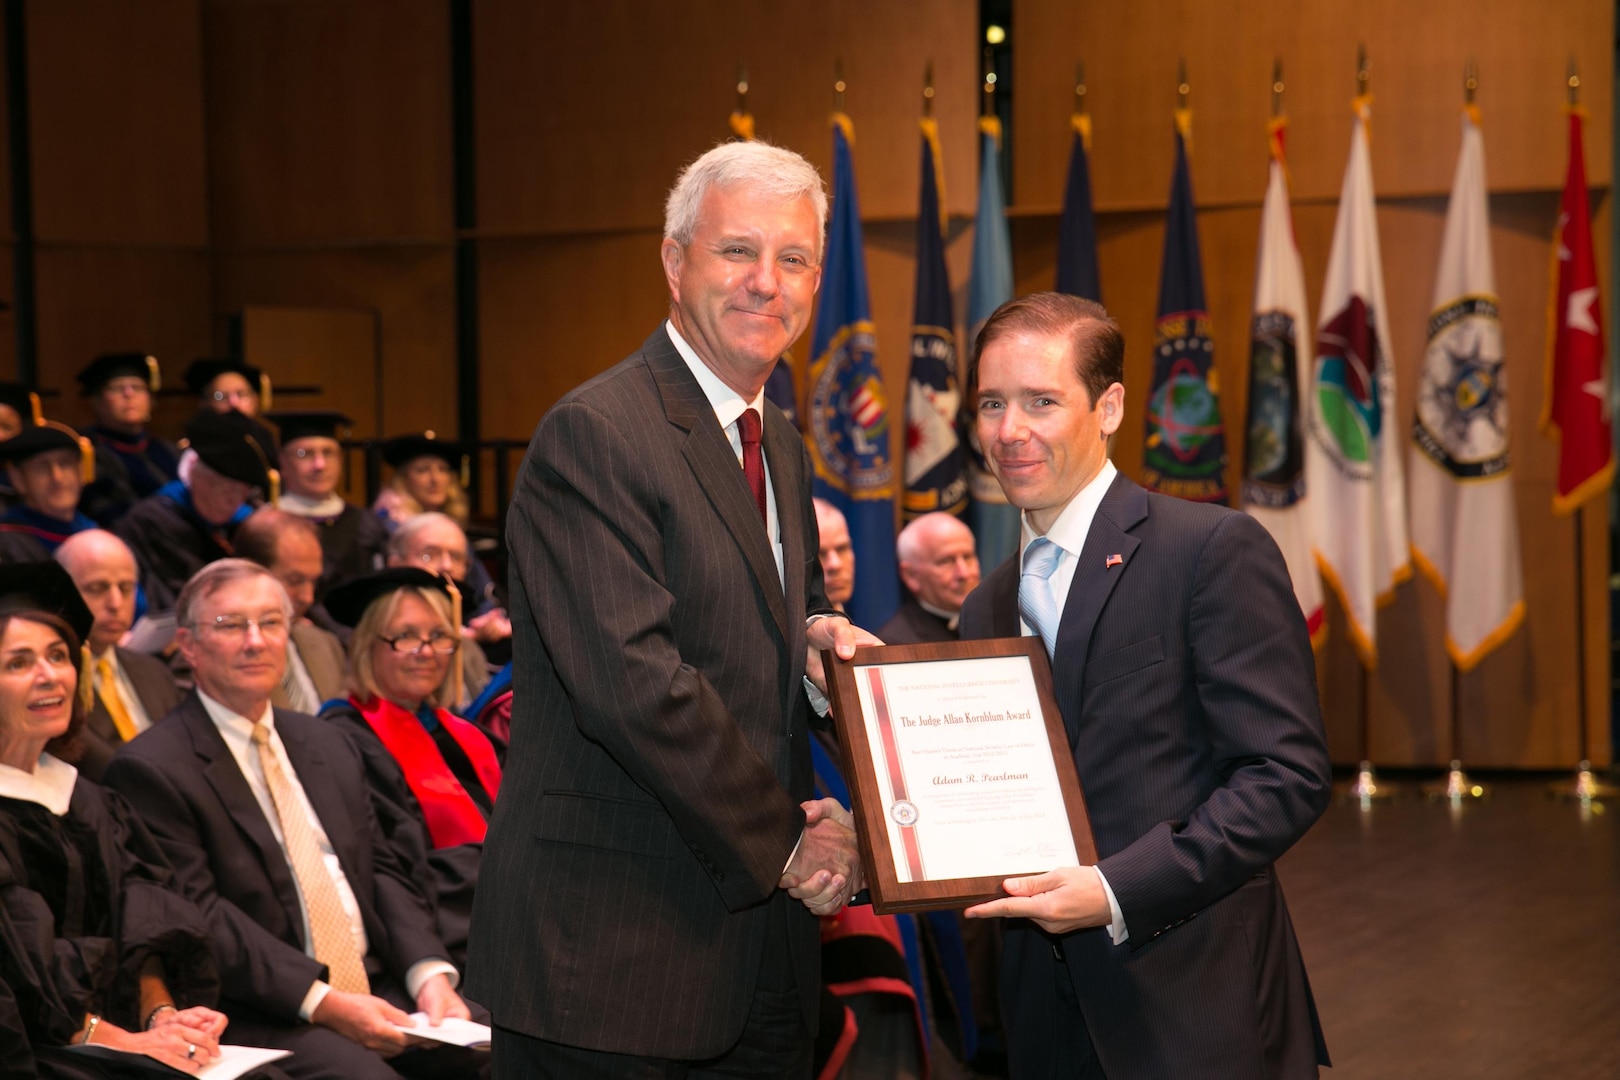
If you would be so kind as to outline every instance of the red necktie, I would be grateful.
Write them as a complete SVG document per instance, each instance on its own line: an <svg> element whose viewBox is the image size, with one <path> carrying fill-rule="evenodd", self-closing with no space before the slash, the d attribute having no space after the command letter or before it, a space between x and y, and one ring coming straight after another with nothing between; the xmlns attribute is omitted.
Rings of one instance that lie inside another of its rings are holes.
<svg viewBox="0 0 1620 1080"><path fill-rule="evenodd" d="M742 460L745 476L752 491L762 521L767 523L766 486L763 457L761 451L761 421L758 414L749 407L739 416L737 424L742 446Z"/></svg>

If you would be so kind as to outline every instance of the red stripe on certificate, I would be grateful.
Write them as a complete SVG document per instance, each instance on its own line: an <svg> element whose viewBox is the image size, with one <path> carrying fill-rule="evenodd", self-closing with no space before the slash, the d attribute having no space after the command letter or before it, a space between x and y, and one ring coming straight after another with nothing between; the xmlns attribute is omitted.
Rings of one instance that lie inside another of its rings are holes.
<svg viewBox="0 0 1620 1080"><path fill-rule="evenodd" d="M893 796L897 803L908 798L894 730L886 697L886 691L881 668L872 667L867 669L879 734L881 738ZM921 856L914 825L900 825L900 833L911 881L925 880Z"/></svg>

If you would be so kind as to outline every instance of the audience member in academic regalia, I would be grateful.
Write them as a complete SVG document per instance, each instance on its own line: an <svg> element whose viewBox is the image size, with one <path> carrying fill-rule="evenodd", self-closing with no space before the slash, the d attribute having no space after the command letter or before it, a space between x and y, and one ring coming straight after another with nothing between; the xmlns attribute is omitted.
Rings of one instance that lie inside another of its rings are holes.
<svg viewBox="0 0 1620 1080"><path fill-rule="evenodd" d="M495 595L494 586L482 562L472 556L466 535L459 525L443 513L429 512L417 516L399 527L388 539L386 563L389 567L408 566L446 575L456 581L463 592L464 634L477 642L485 654L480 657L498 664L510 659L511 623L507 612ZM488 680L487 672L476 681L475 693L479 692Z"/></svg>
<svg viewBox="0 0 1620 1080"><path fill-rule="evenodd" d="M395 568L351 581L328 595L327 610L340 622L354 627L349 698L321 714L345 726L365 762L379 819L414 876L427 869L436 883L439 932L457 964L464 964L466 940L483 841L501 780L500 747L489 735L445 707L455 700L455 653L460 644L449 583L444 577L413 568ZM432 850L411 850L411 844L424 835ZM420 827L399 831L391 826L404 818Z"/></svg>
<svg viewBox="0 0 1620 1080"><path fill-rule="evenodd" d="M0 441L9 440L27 428L41 423L43 419L37 392L20 383L0 382ZM17 501L17 495L6 476L0 471L0 514Z"/></svg>
<svg viewBox="0 0 1620 1080"><path fill-rule="evenodd" d="M187 424L186 433L189 444L180 461L179 478L138 502L118 524L115 531L133 550L152 611L171 610L184 584L204 565L232 554L231 534L253 509L252 499L266 495L274 502L279 479L273 467L277 455L273 438L266 428L238 412L217 413L203 408Z"/></svg>
<svg viewBox="0 0 1620 1080"><path fill-rule="evenodd" d="M75 533L96 528L96 523L78 510L79 500L93 467L93 452L88 441L65 425L49 422L33 426L0 444L0 457L18 500L0 516L0 562L28 562L48 559L62 542Z"/></svg>
<svg viewBox="0 0 1620 1080"><path fill-rule="evenodd" d="M421 1010L436 1024L446 1016L469 1018L472 1012L454 989L460 977L436 931L431 900L403 868L376 820L361 757L342 729L315 717L273 708L269 699L283 672L291 603L280 583L261 566L234 557L208 564L189 582L178 600L176 642L196 676L196 690L162 722L120 751L107 771L107 783L131 802L176 869L176 880L208 918L232 1024L226 1041L291 1049L281 1068L300 1080L395 1080L396 1074L474 1076L478 1056L461 1048L415 1049L394 1025L410 1025L407 1009Z"/></svg>
<svg viewBox="0 0 1620 1080"><path fill-rule="evenodd" d="M51 562L0 567L0 978L12 993L42 1077L150 1076L148 1071L80 1057L62 1047L85 1042L147 1055L182 1072L194 1072L214 1058L228 1019L213 1009L220 987L206 925L199 911L177 891L170 867L157 843L123 799L79 775L73 765L85 717L80 688L80 641L90 630L92 616L65 570Z"/></svg>
<svg viewBox="0 0 1620 1080"><path fill-rule="evenodd" d="M152 395L161 385L157 359L139 352L100 355L77 376L96 420L84 433L95 447L97 473L82 497L81 509L104 527L110 527L140 498L151 494L178 475L179 450L172 444L147 432L152 410Z"/></svg>
<svg viewBox="0 0 1620 1080"><path fill-rule="evenodd" d="M390 532L414 516L427 512L443 512L465 529L469 518L469 501L460 477L466 461L464 449L456 442L438 438L432 430L421 433L398 436L385 441L381 449L383 459L394 471L373 505L373 509L382 519Z"/></svg>
<svg viewBox="0 0 1620 1080"><path fill-rule="evenodd" d="M248 417L256 417L271 409L271 383L268 375L260 368L229 358L205 358L194 361L183 374L187 387L199 397L199 407L221 413L236 411Z"/></svg>
<svg viewBox="0 0 1620 1080"><path fill-rule="evenodd" d="M93 695L83 732L84 754L77 763L81 775L97 782L117 749L143 732L179 704L183 696L169 667L157 658L121 647L118 643L134 624L138 577L134 556L123 542L111 532L95 529L73 535L56 550L55 560L69 573L95 620L86 640L91 656Z"/></svg>
<svg viewBox="0 0 1620 1080"><path fill-rule="evenodd" d="M314 524L281 508L260 507L237 530L233 538L236 554L268 569L282 583L293 604L293 619L289 630L287 671L272 697L274 706L313 715L319 712L323 703L347 694L348 661L344 645L335 634L313 623L309 617L322 567L322 552Z"/></svg>
<svg viewBox="0 0 1620 1080"><path fill-rule="evenodd" d="M318 527L325 567L317 592L322 596L337 584L381 569L388 532L377 515L347 502L337 491L343 475L344 457L339 437L353 421L340 411L279 411L265 415L280 428L282 493L279 508L308 519Z"/></svg>

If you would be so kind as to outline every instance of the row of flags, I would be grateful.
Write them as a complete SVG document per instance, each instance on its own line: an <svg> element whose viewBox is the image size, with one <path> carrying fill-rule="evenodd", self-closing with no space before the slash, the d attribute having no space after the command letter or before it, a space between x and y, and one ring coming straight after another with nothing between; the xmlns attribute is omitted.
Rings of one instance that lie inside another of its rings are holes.
<svg viewBox="0 0 1620 1080"><path fill-rule="evenodd" d="M1323 637L1323 581L1340 597L1355 652L1369 670L1377 661L1376 613L1415 566L1445 596L1447 649L1459 670L1469 670L1517 628L1524 616L1521 562L1510 470L1506 368L1491 252L1482 129L1478 112L1469 105L1445 224L1415 412L1410 429L1394 414L1395 380L1370 157L1371 98L1356 98L1351 142L1317 322L1312 324L1288 195L1285 118L1273 119L1252 313L1244 472L1238 503L1267 527L1284 554L1313 641ZM898 606L893 509L897 497L907 520L938 510L964 515L974 529L983 565L993 566L1018 550L1019 517L987 470L965 418L951 291L945 264L945 215L938 129L931 117L921 122L916 276L902 462L889 459L890 408L877 368L853 165L853 125L841 112L833 117L833 209L802 417L819 496L838 505L848 519L860 578L851 613L860 625L881 626ZM1175 113L1173 170L1155 324L1153 380L1148 392L1142 483L1152 491L1225 504L1227 455L1188 159L1192 116L1182 108ZM1607 380L1578 109L1569 110L1569 163L1555 249L1543 430L1560 442L1556 512L1567 513L1606 490L1613 476ZM995 117L982 117L979 134L980 180L966 318L969 345L990 313L1014 296L1010 238L1001 181L1001 131ZM1091 191L1089 117L1076 114L1061 224L1056 288L1101 301ZM766 390L795 416L792 376L784 362Z"/></svg>

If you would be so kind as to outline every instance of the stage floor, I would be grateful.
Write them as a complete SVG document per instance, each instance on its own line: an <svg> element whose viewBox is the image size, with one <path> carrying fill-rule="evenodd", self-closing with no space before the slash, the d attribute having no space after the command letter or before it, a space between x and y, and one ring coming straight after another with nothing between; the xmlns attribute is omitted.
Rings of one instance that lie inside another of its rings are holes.
<svg viewBox="0 0 1620 1080"><path fill-rule="evenodd" d="M1335 1067L1322 1075L1329 1080L1453 1077L1512 1080L1620 1078L1620 803L1588 810L1547 797L1545 778L1489 777L1491 797L1454 808L1422 799L1412 782L1401 783L1406 797L1365 811L1337 800L1303 841L1280 862L1280 871Z"/></svg>

